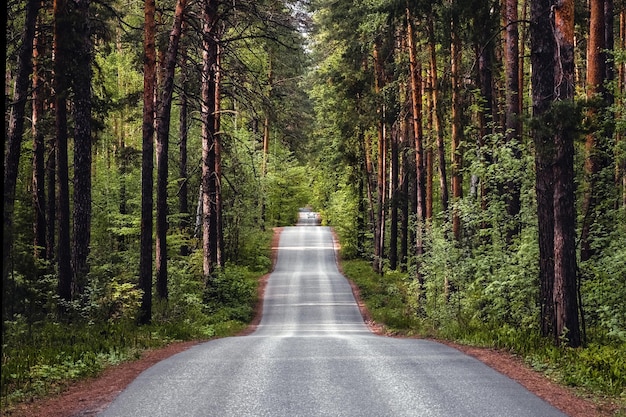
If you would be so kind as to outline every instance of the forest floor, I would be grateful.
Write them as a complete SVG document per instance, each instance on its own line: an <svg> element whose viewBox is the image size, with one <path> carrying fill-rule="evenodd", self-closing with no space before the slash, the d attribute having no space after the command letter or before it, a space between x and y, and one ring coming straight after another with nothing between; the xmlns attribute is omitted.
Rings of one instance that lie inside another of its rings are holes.
<svg viewBox="0 0 626 417"><path fill-rule="evenodd" d="M200 343L196 341L175 343L160 349L146 351L141 358L135 361L123 363L107 369L98 377L75 382L58 395L21 404L9 412L2 412L1 416L20 417L88 417L95 416L106 408L125 387L135 379L141 372L160 361ZM575 393L573 389L559 385L542 374L533 370L519 358L507 352L486 348L480 348L460 345L445 341L439 341L478 359L494 369L506 375L571 417L604 417L615 416L619 407L611 402L595 398L585 398ZM372 322L364 305L361 301L357 289L353 287L359 306L368 325L374 333L385 334L384 329ZM252 333L260 321L262 306L260 302L253 322L243 334ZM262 278L259 288L261 301L268 274ZM276 230L273 248L277 247L280 228Z"/></svg>

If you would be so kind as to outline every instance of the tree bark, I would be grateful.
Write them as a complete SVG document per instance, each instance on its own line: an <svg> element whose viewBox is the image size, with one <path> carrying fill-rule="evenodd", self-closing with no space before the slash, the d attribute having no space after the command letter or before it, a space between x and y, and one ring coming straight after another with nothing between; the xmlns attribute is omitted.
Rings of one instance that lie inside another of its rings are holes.
<svg viewBox="0 0 626 417"><path fill-rule="evenodd" d="M576 249L576 227L574 159L574 140L576 121L571 119L571 115L564 114L556 125L557 129L555 136L554 191L554 264L555 268L554 285L555 330L560 342L572 347L578 347L582 344L578 311ZM555 35L557 46L555 62L557 100L570 104L570 110L573 106L574 86L574 0L564 0L554 9Z"/></svg>
<svg viewBox="0 0 626 417"><path fill-rule="evenodd" d="M217 13L218 4L216 0L205 0L203 4L203 58L201 100L202 138L202 188L203 260L203 272L206 285L210 285L217 263L217 253L218 243L217 222L215 210L216 194L216 175L215 171L216 161L215 155L216 151L215 142L216 130L216 110L215 106L218 44L216 35L218 18Z"/></svg>
<svg viewBox="0 0 626 417"><path fill-rule="evenodd" d="M616 168L616 182L618 186L622 188L622 195L620 204L622 210L626 211L626 157L622 157ZM621 10L619 17L619 44L622 51L626 49L626 10ZM618 87L618 92L623 95L626 91L626 62L622 62L617 71L618 75L618 79L617 83ZM626 140L626 138L619 132L617 139L618 142ZM621 116L625 118L625 113L624 109L621 109Z"/></svg>
<svg viewBox="0 0 626 417"><path fill-rule="evenodd" d="M25 29L22 35L18 54L17 75L6 140L4 160L4 197L3 202L4 206L3 219L3 289L8 287L11 253L13 242L13 221L17 179L25 119L25 107L28 95L29 79L33 69L32 57L36 23L39 6L39 0L29 0L26 6L26 12ZM8 291L2 291L2 308L3 330L9 303L7 299Z"/></svg>
<svg viewBox="0 0 626 417"><path fill-rule="evenodd" d="M181 85L180 104L179 127L179 168L180 186L178 194L179 206L179 212L181 216L180 225L183 234L187 234L191 225L189 206L188 157L188 151L187 147L189 130L189 103L187 91L188 85L188 67L187 62L188 58L186 48L183 44L181 51ZM189 255L191 251L187 243L183 243L180 248L180 255L185 256Z"/></svg>
<svg viewBox="0 0 626 417"><path fill-rule="evenodd" d="M379 45L376 45L374 49L375 85L376 94L380 100L377 111L378 115L377 132L378 132L377 151L377 186L376 223L374 237L374 260L373 267L376 272L381 273L383 272L386 212L385 207L386 201L385 197L386 191L386 155L387 151L386 140L386 128L385 115L386 111L382 91L384 83L382 63L379 54Z"/></svg>
<svg viewBox="0 0 626 417"><path fill-rule="evenodd" d="M33 153L32 191L34 212L33 230L34 242L34 259L47 259L47 236L45 178L46 171L45 160L46 147L43 122L45 115L44 109L46 98L50 96L50 92L46 87L45 73L42 67L42 58L45 53L45 39L41 33L34 38L32 80L33 90L32 119Z"/></svg>
<svg viewBox="0 0 626 417"><path fill-rule="evenodd" d="M590 0L589 34L587 48L586 96L589 106L586 117L592 122L593 130L586 135L585 146L585 162L584 166L585 178L585 191L583 196L582 209L581 241L580 256L582 262L588 260L594 255L593 240L591 233L592 226L597 219L596 207L598 203L598 189L601 185L598 177L607 164L606 158L603 154L606 146L603 139L606 134L598 122L605 110L606 100L605 78L606 74L606 55L605 51L607 47L605 36L605 0Z"/></svg>
<svg viewBox="0 0 626 417"><path fill-rule="evenodd" d="M506 25L505 38L505 54L506 102L506 129L505 136L507 142L512 149L514 157L520 160L521 154L519 148L521 136L521 116L522 110L520 98L520 73L518 17L518 0L506 0L505 9L505 21ZM507 213L512 224L507 228L506 235L508 243L520 232L520 224L517 218L521 208L520 195L520 183L518 173L511 173L510 178L507 183L507 191L506 195Z"/></svg>
<svg viewBox="0 0 626 417"><path fill-rule="evenodd" d="M91 237L92 195L91 168L92 164L91 119L91 79L92 49L90 19L89 12L90 0L79 0L75 2L76 8L76 14L74 34L80 38L75 41L77 46L73 52L75 63L72 79L74 95L74 165L73 248L72 253L73 281L77 294L83 294L87 281L87 275L89 271L88 259Z"/></svg>
<svg viewBox="0 0 626 417"><path fill-rule="evenodd" d="M412 122L415 147L417 207L416 252L418 257L424 254L424 246L423 242L424 228L426 213L426 178L424 156L422 112L422 87L421 66L417 59L415 40L412 18L408 6L406 9L407 31L407 45L409 52L410 74L410 84L412 112ZM421 282L422 276L418 266L417 277Z"/></svg>
<svg viewBox="0 0 626 417"><path fill-rule="evenodd" d="M154 0L145 0L144 9L145 20L144 25L144 82L143 105L142 144L142 169L141 192L142 196L141 209L141 232L139 278L139 287L143 292L138 319L139 324L147 324L151 322L152 297L153 237L153 181L154 131L156 76L156 57L155 38L156 32L155 13L156 5Z"/></svg>
<svg viewBox="0 0 626 417"><path fill-rule="evenodd" d="M555 321L553 299L554 275L554 188L552 180L552 168L554 161L554 145L552 141L552 132L546 128L550 116L551 106L555 98L554 87L554 69L556 45L552 31L551 6L551 0L533 0L531 4L531 21L530 26L532 78L532 104L534 121L532 134L535 147L535 162L539 252L540 322L542 336L554 336L555 328Z"/></svg>
<svg viewBox="0 0 626 417"><path fill-rule="evenodd" d="M69 302L72 297L72 282L70 226L69 168L68 157L67 99L69 84L67 71L70 67L71 45L70 33L71 29L67 0L54 0L54 62L55 120L56 158L57 176L57 187L58 241L57 261L58 265L58 295L62 302ZM61 306L60 312L65 313L65 307Z"/></svg>
<svg viewBox="0 0 626 417"><path fill-rule="evenodd" d="M440 185L440 190L441 208L444 213L448 213L449 199L449 193L447 184L446 163L444 135L442 124L441 110L440 107L436 52L436 44L433 24L434 17L431 13L428 18L428 37L430 56L432 106L434 119L434 127L437 137L438 170Z"/></svg>
<svg viewBox="0 0 626 417"><path fill-rule="evenodd" d="M461 78L460 70L461 60L461 42L459 34L456 32L459 30L457 18L453 17L451 27L451 70L452 92L452 121L451 144L451 183L452 193L455 204L458 203L463 196L463 189L461 167L462 169L462 151L461 146L463 138L462 113L462 102L460 86ZM461 238L461 222L459 213L457 208L454 208L452 214L452 230L455 240L459 241Z"/></svg>
<svg viewBox="0 0 626 417"><path fill-rule="evenodd" d="M167 191L169 167L168 161L169 153L169 138L171 118L171 108L174 85L174 79L179 42L181 36L186 0L178 0L176 6L173 27L170 34L168 49L165 56L162 93L156 117L157 131L157 213L156 226L156 284L157 296L161 299L168 299L167 242L167 233L168 229L167 216L168 212Z"/></svg>

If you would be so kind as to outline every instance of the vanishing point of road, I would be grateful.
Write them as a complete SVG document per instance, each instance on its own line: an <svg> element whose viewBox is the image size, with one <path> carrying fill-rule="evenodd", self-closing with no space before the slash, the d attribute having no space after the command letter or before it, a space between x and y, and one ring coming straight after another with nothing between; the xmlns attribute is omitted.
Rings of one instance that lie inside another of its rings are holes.
<svg viewBox="0 0 626 417"><path fill-rule="evenodd" d="M285 417L313 416L398 417L402 416L447 417L561 417L565 415L509 378L453 348L428 340L394 338L375 335L365 325L348 282L337 270L333 237L330 228L320 226L303 211L297 226L285 228L281 233L277 263L265 290L262 319L256 331L247 336L218 339L200 344L160 362L143 372L101 413L100 417L231 417L254 416Z"/></svg>

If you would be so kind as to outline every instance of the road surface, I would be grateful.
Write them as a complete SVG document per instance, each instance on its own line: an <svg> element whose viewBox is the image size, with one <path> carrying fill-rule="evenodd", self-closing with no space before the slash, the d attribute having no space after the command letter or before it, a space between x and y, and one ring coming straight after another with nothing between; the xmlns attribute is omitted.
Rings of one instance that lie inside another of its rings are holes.
<svg viewBox="0 0 626 417"><path fill-rule="evenodd" d="M504 417L508 416L547 417L566 416L511 379L486 366L481 362L454 349L432 341L383 337L372 334L364 324L348 282L337 270L332 235L329 228L316 225L315 217L303 212L298 226L285 228L282 233L276 267L267 284L262 320L257 330L249 336L226 338L203 343L163 361L146 370L101 413L100 417L267 416L275 417L322 416L389 416Z"/></svg>

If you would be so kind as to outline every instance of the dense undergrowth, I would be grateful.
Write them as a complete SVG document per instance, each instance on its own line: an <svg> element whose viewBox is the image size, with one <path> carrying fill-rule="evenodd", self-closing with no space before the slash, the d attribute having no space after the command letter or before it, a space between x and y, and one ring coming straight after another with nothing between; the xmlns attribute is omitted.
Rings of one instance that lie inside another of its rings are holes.
<svg viewBox="0 0 626 417"><path fill-rule="evenodd" d="M618 338L607 338L606 333L594 328L588 329L588 344L583 348L574 349L556 346L547 339L540 336L537 330L531 326L526 328L503 324L497 325L468 316L468 311L463 305L468 301L464 298L477 295L472 293L454 294L435 293L433 288L424 290L421 304L416 301L415 280L410 278L408 273L389 271L381 275L374 272L370 263L362 260L342 260L343 273L356 284L373 320L384 327L387 333L449 340L468 345L497 348L522 357L528 365L564 385L575 387L582 394L600 399L609 399L620 405L619 415L626 415L626 343Z"/></svg>
<svg viewBox="0 0 626 417"><path fill-rule="evenodd" d="M171 270L170 294L167 302L157 302L153 307L153 319L151 325L139 326L132 319L139 295L134 286L94 290L90 307L83 305L71 322L62 322L48 318L29 323L21 317L6 323L2 348L1 402L3 411L17 404L60 392L71 382L100 374L105 368L124 362L138 359L145 350L162 347L174 342L209 339L234 335L244 329L253 318L258 298L257 292L259 277L268 272L271 266L269 243L271 232L257 242L262 247L245 266L228 265L214 277L210 285L205 286L197 269L192 266L202 259L191 259ZM94 320L94 316L101 316L106 313L110 320Z"/></svg>

